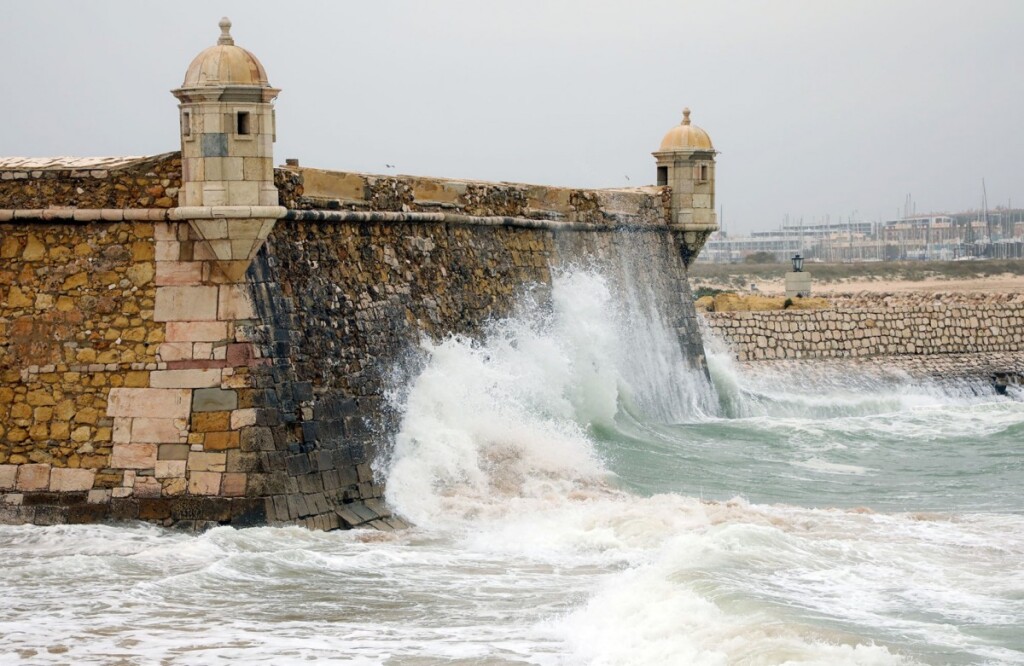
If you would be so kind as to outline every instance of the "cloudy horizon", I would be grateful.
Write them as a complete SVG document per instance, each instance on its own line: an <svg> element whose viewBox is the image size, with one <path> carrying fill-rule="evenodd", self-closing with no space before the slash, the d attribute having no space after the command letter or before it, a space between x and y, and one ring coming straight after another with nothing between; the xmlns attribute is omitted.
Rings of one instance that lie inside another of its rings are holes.
<svg viewBox="0 0 1024 666"><path fill-rule="evenodd" d="M1024 3L996 0L971 5L933 0L842 2L748 0L731 2L435 1L388 0L371 3L300 2L288 6L262 1L180 2L167 6L129 2L73 3L43 0L9 6L0 33L8 50L6 122L0 128L0 155L13 156L154 154L178 149L176 101L171 96L193 55L216 41L220 15L231 17L235 41L261 58L273 86L280 87L275 162L297 157L302 164L323 168L586 187L623 187L653 183L655 168L652 152L688 105L694 123L707 130L720 153L716 187L729 231L775 228L784 220L888 219L902 211L908 193L918 213L980 208L984 178L989 206L1024 205L1024 140L1016 114L1024 105L1017 27L1024 18Z"/></svg>

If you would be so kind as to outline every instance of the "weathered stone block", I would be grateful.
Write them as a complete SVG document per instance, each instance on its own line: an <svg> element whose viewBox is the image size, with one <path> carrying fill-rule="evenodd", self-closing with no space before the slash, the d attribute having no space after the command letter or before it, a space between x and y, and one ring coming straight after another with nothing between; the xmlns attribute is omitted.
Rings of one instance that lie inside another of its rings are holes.
<svg viewBox="0 0 1024 666"><path fill-rule="evenodd" d="M222 480L221 495L228 497L244 496L246 485L246 475L242 473L225 473Z"/></svg>
<svg viewBox="0 0 1024 666"><path fill-rule="evenodd" d="M225 390L217 388L201 388L194 391L192 406L192 411L197 412L230 411L236 409L238 401L237 393L233 390Z"/></svg>
<svg viewBox="0 0 1024 666"><path fill-rule="evenodd" d="M222 474L217 472L194 471L189 473L188 484L188 492L193 495L217 495L220 490Z"/></svg>
<svg viewBox="0 0 1024 666"><path fill-rule="evenodd" d="M173 419L141 417L133 419L131 441L136 442L161 443L178 443L186 433L186 421L182 419Z"/></svg>
<svg viewBox="0 0 1024 666"><path fill-rule="evenodd" d="M59 468L53 468L51 471L49 489L53 492L73 492L88 491L92 489L96 474L95 470L85 469Z"/></svg>
<svg viewBox="0 0 1024 666"><path fill-rule="evenodd" d="M214 286L162 286L157 289L154 316L155 321L177 322L210 321L217 320L217 300L218 288Z"/></svg>
<svg viewBox="0 0 1024 666"><path fill-rule="evenodd" d="M116 417L121 416L169 418L188 418L192 391L186 389L124 388L115 388L110 391L108 400L107 415Z"/></svg>
<svg viewBox="0 0 1024 666"><path fill-rule="evenodd" d="M154 388L202 388L218 386L221 382L221 370L214 368L209 369L180 369L155 371L150 373L150 386Z"/></svg>
<svg viewBox="0 0 1024 666"><path fill-rule="evenodd" d="M226 454L215 452L191 452L188 457L187 468L190 472L195 471L203 471L224 472L226 467Z"/></svg>
<svg viewBox="0 0 1024 666"><path fill-rule="evenodd" d="M116 469L154 469L157 458L157 445L152 443L130 443L126 444L114 444L110 466Z"/></svg>
<svg viewBox="0 0 1024 666"><path fill-rule="evenodd" d="M157 460L155 464L155 477L159 479L185 477L186 473L186 460Z"/></svg>
<svg viewBox="0 0 1024 666"><path fill-rule="evenodd" d="M158 456L159 460L187 460L190 451L189 444L161 444L159 447Z"/></svg>
<svg viewBox="0 0 1024 666"><path fill-rule="evenodd" d="M51 464L24 464L19 466L17 476L17 489L23 491L40 491L45 490L49 487L49 483L51 468Z"/></svg>
<svg viewBox="0 0 1024 666"><path fill-rule="evenodd" d="M230 321L252 319L256 316L255 309L247 285L221 285L219 293L218 319L222 321Z"/></svg>
<svg viewBox="0 0 1024 666"><path fill-rule="evenodd" d="M227 340L227 326L225 322L215 321L172 321L167 323L166 340L170 342L178 341L183 342L215 342Z"/></svg>
<svg viewBox="0 0 1024 666"><path fill-rule="evenodd" d="M160 481L154 477L150 476L140 476L135 479L133 490L133 495L137 498L147 498L160 497L162 490L162 485Z"/></svg>
<svg viewBox="0 0 1024 666"><path fill-rule="evenodd" d="M13 490L16 486L16 481L18 466L16 465L0 465L0 490Z"/></svg>

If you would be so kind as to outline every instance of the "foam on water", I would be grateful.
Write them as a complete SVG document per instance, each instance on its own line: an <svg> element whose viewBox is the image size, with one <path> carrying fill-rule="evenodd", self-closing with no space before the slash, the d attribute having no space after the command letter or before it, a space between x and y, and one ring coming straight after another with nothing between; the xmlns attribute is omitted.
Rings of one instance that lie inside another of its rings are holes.
<svg viewBox="0 0 1024 666"><path fill-rule="evenodd" d="M1024 664L1024 508L1016 491L1024 474L1018 444L1024 428L1024 403L976 391L858 377L810 377L803 388L788 388L788 378L745 375L720 352L710 356L715 389L691 369L651 296L595 270L574 269L556 276L550 305L525 300L518 315L493 324L479 341L461 337L423 343L423 366L393 397L402 422L386 461L388 501L418 527L399 533L316 533L296 528L217 529L196 537L147 527L63 526L44 528L0 527L0 567L5 573L5 593L0 599L0 660L4 663L289 663L319 659L348 664Z"/></svg>

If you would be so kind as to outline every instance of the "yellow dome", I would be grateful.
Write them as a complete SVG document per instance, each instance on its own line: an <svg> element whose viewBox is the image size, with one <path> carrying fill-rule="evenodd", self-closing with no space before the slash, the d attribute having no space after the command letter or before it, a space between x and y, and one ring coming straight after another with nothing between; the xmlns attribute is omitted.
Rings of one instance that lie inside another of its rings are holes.
<svg viewBox="0 0 1024 666"><path fill-rule="evenodd" d="M679 150L714 150L710 137L706 131L690 123L690 109L686 107L683 111L683 119L680 125L674 127L664 136L658 152L665 152Z"/></svg>
<svg viewBox="0 0 1024 666"><path fill-rule="evenodd" d="M231 23L225 16L220 22L221 33L217 45L209 47L196 56L188 68L182 85L182 89L193 88L233 86L251 86L270 87L265 69L256 57L248 51L235 45L230 33Z"/></svg>

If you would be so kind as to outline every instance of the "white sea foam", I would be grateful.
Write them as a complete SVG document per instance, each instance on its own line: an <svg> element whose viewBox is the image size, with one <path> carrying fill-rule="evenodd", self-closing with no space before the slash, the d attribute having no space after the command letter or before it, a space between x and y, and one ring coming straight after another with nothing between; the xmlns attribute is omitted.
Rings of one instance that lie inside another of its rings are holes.
<svg viewBox="0 0 1024 666"><path fill-rule="evenodd" d="M6 574L0 603L0 663L293 663L318 660L350 664L478 663L483 664L1024 664L1024 520L1013 482L1021 458L1005 442L1024 427L1022 403L907 384L883 385L852 377L802 389L783 388L784 378L748 377L712 353L721 413L707 402L716 397L680 356L660 348L672 334L642 296L625 296L595 271L570 271L556 278L551 308L527 304L518 316L496 323L480 341L457 337L424 345L425 365L397 398L403 421L387 466L389 501L418 526L399 533L316 533L296 528L216 529L197 537L148 527L62 526L44 528L0 527L0 567ZM750 473L737 492L809 499L804 507L719 496L707 502L674 491L739 469ZM856 508L815 508L833 487L842 496L862 494L871 506L896 495L928 509L882 512ZM960 511L975 484L996 496L992 480L1007 480L1000 511ZM659 491L645 495L628 492L612 468L651 478ZM678 396L679 376L694 391L703 397ZM929 504L939 480L950 490ZM777 471L800 470L798 481Z"/></svg>

